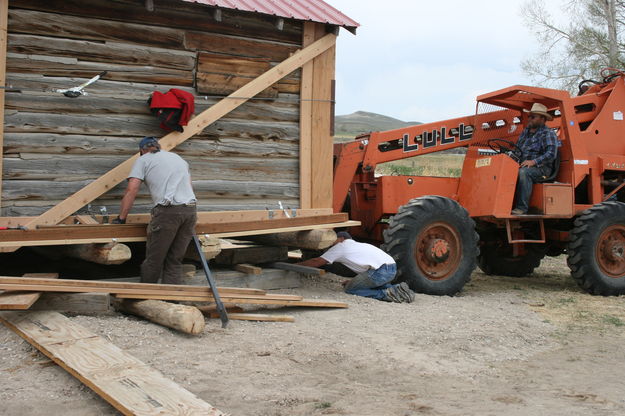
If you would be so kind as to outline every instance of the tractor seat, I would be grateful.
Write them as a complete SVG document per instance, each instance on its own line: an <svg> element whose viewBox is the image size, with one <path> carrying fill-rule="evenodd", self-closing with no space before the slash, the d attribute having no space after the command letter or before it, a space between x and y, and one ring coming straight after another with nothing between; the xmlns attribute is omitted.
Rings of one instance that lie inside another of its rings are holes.
<svg viewBox="0 0 625 416"><path fill-rule="evenodd" d="M558 150L556 157L553 162L552 165L552 173L548 176L544 176L536 180L535 183L547 183L554 182L558 174L561 160L560 152Z"/></svg>

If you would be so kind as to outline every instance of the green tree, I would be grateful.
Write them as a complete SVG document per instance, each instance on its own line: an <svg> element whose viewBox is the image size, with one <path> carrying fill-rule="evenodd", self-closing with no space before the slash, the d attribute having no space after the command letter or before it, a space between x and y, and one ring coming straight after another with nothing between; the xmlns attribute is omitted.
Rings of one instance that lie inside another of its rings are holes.
<svg viewBox="0 0 625 416"><path fill-rule="evenodd" d="M522 62L522 68L535 82L541 85L569 90L576 94L579 82L586 79L601 80L600 71L605 68L625 69L625 45L622 40L625 29L625 0L570 0L561 3L559 20L554 19L546 9L544 0L531 0L524 3L521 13L530 29L534 31L540 47L537 53Z"/></svg>

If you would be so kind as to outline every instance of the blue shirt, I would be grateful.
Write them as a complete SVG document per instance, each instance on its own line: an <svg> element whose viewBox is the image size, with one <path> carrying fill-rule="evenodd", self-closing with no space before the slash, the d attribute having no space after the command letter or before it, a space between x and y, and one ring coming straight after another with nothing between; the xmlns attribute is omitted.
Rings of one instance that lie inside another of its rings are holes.
<svg viewBox="0 0 625 416"><path fill-rule="evenodd" d="M553 130L545 125L543 125L532 134L528 128L524 129L519 138L517 145L522 151L521 161L530 160L534 160L537 166L544 166L551 167L556 157L558 144L557 136Z"/></svg>

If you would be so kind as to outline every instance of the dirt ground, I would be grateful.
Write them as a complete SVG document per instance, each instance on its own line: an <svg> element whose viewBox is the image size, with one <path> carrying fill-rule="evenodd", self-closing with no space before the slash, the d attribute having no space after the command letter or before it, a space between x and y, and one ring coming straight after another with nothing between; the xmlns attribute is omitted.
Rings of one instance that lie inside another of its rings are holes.
<svg viewBox="0 0 625 416"><path fill-rule="evenodd" d="M478 271L461 295L452 298L418 295L413 304L394 304L350 296L340 292L339 278L334 275L304 279L303 288L281 292L302 294L307 298L335 299L350 303L347 310L292 309L271 312L295 315L296 323L257 323L233 320L227 329L221 329L218 320L210 320L204 333L198 337L185 336L142 320L113 314L109 316L75 316L70 319L103 336L221 410L232 415L280 416L315 415L399 416L422 415L625 415L623 377L625 366L625 297L611 298L594 297L581 292L569 277L564 257L545 260L533 277L521 279L486 276ZM116 410L5 327L0 327L0 415L113 415Z"/></svg>

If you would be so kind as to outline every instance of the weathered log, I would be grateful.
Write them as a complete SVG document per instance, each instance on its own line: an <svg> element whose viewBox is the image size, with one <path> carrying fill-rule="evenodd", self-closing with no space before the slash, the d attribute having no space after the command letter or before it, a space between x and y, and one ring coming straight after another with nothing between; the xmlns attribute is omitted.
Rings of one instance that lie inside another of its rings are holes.
<svg viewBox="0 0 625 416"><path fill-rule="evenodd" d="M111 243L107 244L89 244L67 245L62 250L64 254L70 257L78 258L98 264L109 265L116 265L121 264L129 260L132 255L130 248L124 244L118 243Z"/></svg>
<svg viewBox="0 0 625 416"><path fill-rule="evenodd" d="M94 42L83 40L75 40L44 36L9 34L8 39L8 52L20 54L48 56L60 56L77 59L81 61L102 62L109 64L120 64L167 68L192 71L195 66L195 53L190 52L136 45L114 42Z"/></svg>
<svg viewBox="0 0 625 416"><path fill-rule="evenodd" d="M93 179L97 178L110 167L120 163L127 159L122 156L112 157L101 156L79 157L63 155L21 154L22 158L4 158L5 172L4 180L16 179L23 180L34 180L63 178L66 182ZM210 181L211 179L218 178L223 181L243 182L247 181L263 183L291 183L295 185L298 176L296 159L278 158L268 163L262 158L209 158L185 157L190 166L191 176L194 180ZM220 188L214 188L218 193ZM250 187L249 193L253 192Z"/></svg>
<svg viewBox="0 0 625 416"><path fill-rule="evenodd" d="M92 114L58 114L34 112L16 112L5 115L5 132L76 134L107 136L121 136L142 137L146 135L161 137L164 132L159 127L158 119L148 114L140 115L125 116L118 114L112 114L96 117ZM275 140L298 140L299 130L297 123L253 120L223 119L212 124L194 138L218 139L222 137L236 137L270 141Z"/></svg>
<svg viewBox="0 0 625 416"><path fill-rule="evenodd" d="M187 49L200 50L217 53L222 53L239 56L265 58L274 61L282 61L297 51L298 47L293 45L283 43L262 41L258 39L248 39L230 36L226 37L216 33L210 33L189 31L185 33L185 45Z"/></svg>
<svg viewBox="0 0 625 416"><path fill-rule="evenodd" d="M196 307L192 306L178 304L157 300L150 300L134 301L126 299L119 301L115 301L114 306L118 311L142 317L155 323L189 334L198 335L205 329L205 320L203 314Z"/></svg>
<svg viewBox="0 0 625 416"><path fill-rule="evenodd" d="M279 246L285 246L304 249L321 250L329 247L333 244L337 237L335 231L331 229L314 230L293 232L270 234L246 237L246 240L251 240L263 244Z"/></svg>
<svg viewBox="0 0 625 416"><path fill-rule="evenodd" d="M153 91L166 91L170 88L156 87L140 94L129 96L123 92L135 88L127 84L120 86L125 89L114 95L112 90L106 95L101 95L99 91L94 93L89 87L89 97L76 100L68 98L58 92L40 92L29 91L6 93L6 100L5 109L10 110L15 110L19 112L48 113L52 111L71 114L97 114L105 117L110 114L118 114L131 115L138 114L144 116L150 114L147 99ZM259 101L246 103L224 118L224 120L254 120L272 122L297 122L299 118L297 108L291 105L275 106L267 102ZM63 78L64 81L47 84L40 83L36 88L51 89L61 89L86 82L81 78ZM207 99L199 94L196 98L196 113L202 112L214 104L218 98ZM8 81L15 88L20 88L10 80ZM119 87L118 83L113 87Z"/></svg>
<svg viewBox="0 0 625 416"><path fill-rule="evenodd" d="M39 154L62 155L101 155L105 156L122 155L126 156L137 150L138 140L134 137L106 136L72 135L49 133L5 133L4 148L5 157L11 154ZM297 142L279 140L266 142L258 139L224 137L219 139L190 139L176 148L174 152L186 158L190 156L215 157L242 157L285 158L296 158L299 154L299 147Z"/></svg>
<svg viewBox="0 0 625 416"><path fill-rule="evenodd" d="M218 238L205 235L199 235L198 238L200 242L206 261L216 257L221 251L220 242ZM195 245L193 241L191 241L187 249L186 253L184 257L189 260L200 261L200 258Z"/></svg>
<svg viewBox="0 0 625 416"><path fill-rule="evenodd" d="M52 32L58 37L73 39L104 41L127 41L139 44L184 49L185 39L184 30L156 26L74 16L10 8L9 13L9 26L12 33L22 33L49 36Z"/></svg>
<svg viewBox="0 0 625 416"><path fill-rule="evenodd" d="M7 71L11 72L32 73L49 76L91 77L107 69L106 79L124 81L147 82L157 84L185 85L189 86L193 85L193 71L139 65L127 65L108 63L83 61L73 58L7 53Z"/></svg>
<svg viewBox="0 0 625 416"><path fill-rule="evenodd" d="M196 73L197 88L200 93L219 95L228 95L242 87L254 79L253 77L249 77L227 74L220 74L201 72ZM266 89L257 95L259 97L264 97L277 98L280 93L299 94L300 90L299 82L292 80L283 80Z"/></svg>
<svg viewBox="0 0 625 416"><path fill-rule="evenodd" d="M120 20L147 25L153 25L197 30L239 36L247 36L251 33L262 39L281 41L297 44L301 44L302 34L302 25L300 21L293 21L287 19L282 30L276 30L274 19L267 17L261 17L257 14L243 13L226 9L222 10L223 19L219 23L212 18L212 8L173 0L161 0L153 12L147 13L143 2L99 0L92 0L87 8L81 0L66 0L59 5L38 0L12 0L11 7L27 9L102 19Z"/></svg>

